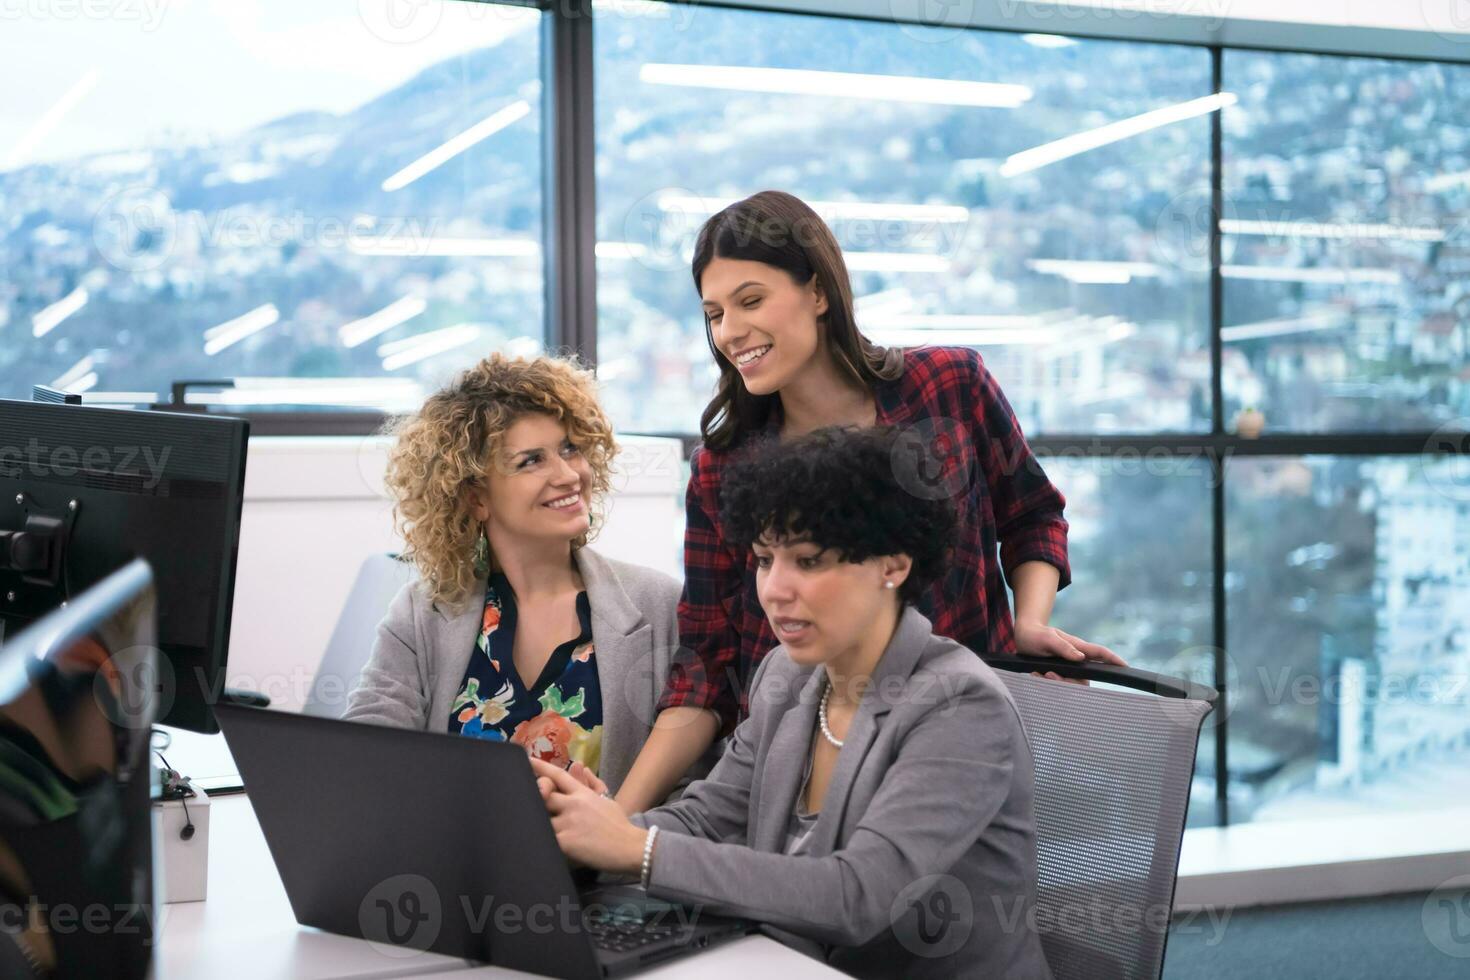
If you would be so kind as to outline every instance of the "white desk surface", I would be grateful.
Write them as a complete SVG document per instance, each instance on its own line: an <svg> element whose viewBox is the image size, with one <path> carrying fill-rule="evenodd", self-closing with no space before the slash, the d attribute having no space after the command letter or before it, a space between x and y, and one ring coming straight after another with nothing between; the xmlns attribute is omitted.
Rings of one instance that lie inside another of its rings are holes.
<svg viewBox="0 0 1470 980"><path fill-rule="evenodd" d="M248 798L235 794L210 800L208 897L206 901L159 906L159 934L152 974L154 980L221 980L269 978L296 980L403 977L430 974L459 977L529 977L533 975L436 954L412 953L297 925ZM702 980L745 980L760 974L789 978L831 978L843 975L764 936L751 936L639 975L654 980L673 980L697 970Z"/></svg>

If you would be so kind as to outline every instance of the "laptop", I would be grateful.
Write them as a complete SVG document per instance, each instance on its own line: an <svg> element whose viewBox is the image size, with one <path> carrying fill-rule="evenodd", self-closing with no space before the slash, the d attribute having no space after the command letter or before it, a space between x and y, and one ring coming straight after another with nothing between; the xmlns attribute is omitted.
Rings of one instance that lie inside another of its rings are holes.
<svg viewBox="0 0 1470 980"><path fill-rule="evenodd" d="M597 883L584 871L574 875L557 844L524 749L513 744L300 715L222 701L215 709L299 924L409 950L423 950L571 980L622 976L754 932L754 924L651 898L638 886Z"/></svg>

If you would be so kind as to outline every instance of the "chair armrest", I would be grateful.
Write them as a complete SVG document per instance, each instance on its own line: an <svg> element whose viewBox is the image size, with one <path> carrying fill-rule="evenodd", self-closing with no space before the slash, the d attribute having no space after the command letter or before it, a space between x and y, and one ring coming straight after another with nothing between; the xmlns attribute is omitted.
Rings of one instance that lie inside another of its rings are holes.
<svg viewBox="0 0 1470 980"><path fill-rule="evenodd" d="M992 668L1014 672L1054 672L1064 678L1080 679L1112 684L1169 698L1200 700L1213 705L1217 699L1217 690L1191 681L1129 667L1122 667L1091 661L1076 662L1048 656L1002 656L981 658Z"/></svg>

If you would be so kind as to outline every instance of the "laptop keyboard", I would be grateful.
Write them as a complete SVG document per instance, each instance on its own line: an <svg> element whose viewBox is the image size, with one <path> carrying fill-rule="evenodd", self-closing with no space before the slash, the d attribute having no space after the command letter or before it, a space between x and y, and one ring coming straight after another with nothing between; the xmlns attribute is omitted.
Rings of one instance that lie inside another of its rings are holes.
<svg viewBox="0 0 1470 980"><path fill-rule="evenodd" d="M597 947L612 952L627 952L634 951L653 943L667 941L676 935L677 927L661 920L666 917L655 913L643 916L624 910L590 910L584 913L584 925Z"/></svg>

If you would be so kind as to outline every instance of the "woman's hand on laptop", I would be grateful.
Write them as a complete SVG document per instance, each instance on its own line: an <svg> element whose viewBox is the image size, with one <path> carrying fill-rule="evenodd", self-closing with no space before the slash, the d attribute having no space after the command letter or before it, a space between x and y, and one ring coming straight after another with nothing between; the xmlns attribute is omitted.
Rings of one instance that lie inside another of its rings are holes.
<svg viewBox="0 0 1470 980"><path fill-rule="evenodd" d="M641 869L646 831L632 824L619 805L596 789L565 770L532 757L531 763L541 795L547 807L558 844L568 858L604 871L636 875Z"/></svg>

